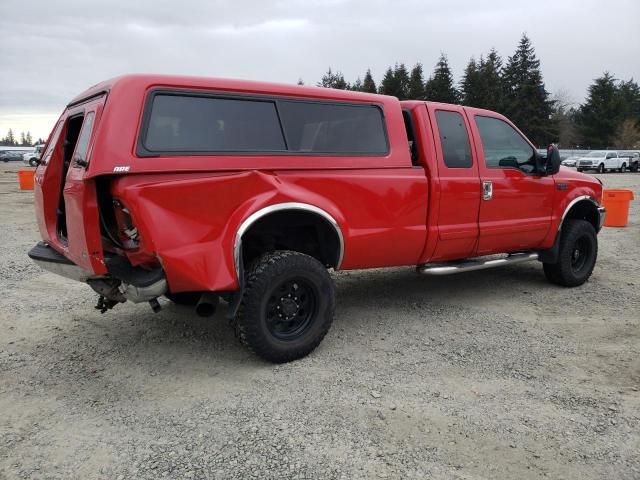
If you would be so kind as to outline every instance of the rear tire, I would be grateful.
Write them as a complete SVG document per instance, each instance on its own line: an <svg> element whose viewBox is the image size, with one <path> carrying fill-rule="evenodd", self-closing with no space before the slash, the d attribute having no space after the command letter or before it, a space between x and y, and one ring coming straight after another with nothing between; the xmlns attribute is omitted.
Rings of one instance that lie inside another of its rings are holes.
<svg viewBox="0 0 640 480"><path fill-rule="evenodd" d="M30 158L29 164L30 166L35 167L38 165L37 159L33 158L31 160Z"/></svg>
<svg viewBox="0 0 640 480"><path fill-rule="evenodd" d="M597 171L598 171L598 173L604 174L606 171L604 164L600 164Z"/></svg>
<svg viewBox="0 0 640 480"><path fill-rule="evenodd" d="M577 168L578 173L579 172L582 172L584 170L581 168Z"/></svg>
<svg viewBox="0 0 640 480"><path fill-rule="evenodd" d="M622 173L626 172L626 163L623 163L619 170L620 173Z"/></svg>
<svg viewBox="0 0 640 480"><path fill-rule="evenodd" d="M253 352L268 361L276 363L288 362L306 356L318 346L328 331L332 323L335 309L335 290L332 280L324 266L316 259L307 255L292 251L275 251L263 255L253 262L247 272L244 292L236 320L236 332L241 342Z"/></svg>
<svg viewBox="0 0 640 480"><path fill-rule="evenodd" d="M592 224L584 220L567 220L562 229L557 263L544 263L543 268L547 279L552 283L567 287L574 287L584 284L592 274L596 262L598 245L596 232Z"/></svg>

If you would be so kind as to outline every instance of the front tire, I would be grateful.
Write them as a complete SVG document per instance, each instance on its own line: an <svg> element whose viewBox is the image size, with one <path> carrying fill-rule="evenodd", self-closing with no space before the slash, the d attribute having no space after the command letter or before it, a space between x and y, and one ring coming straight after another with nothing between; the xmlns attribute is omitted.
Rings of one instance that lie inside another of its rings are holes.
<svg viewBox="0 0 640 480"><path fill-rule="evenodd" d="M596 263L598 246L596 232L592 224L583 220L567 220L561 233L559 253L557 263L544 263L543 268L547 279L552 283L567 287L575 287L583 284L588 280L592 273Z"/></svg>
<svg viewBox="0 0 640 480"><path fill-rule="evenodd" d="M606 170L604 164L600 164L598 168L598 173L604 174Z"/></svg>
<svg viewBox="0 0 640 480"><path fill-rule="evenodd" d="M33 158L31 160L30 158L29 164L30 166L35 167L38 165L37 159Z"/></svg>
<svg viewBox="0 0 640 480"><path fill-rule="evenodd" d="M236 319L236 331L240 341L252 351L264 359L276 363L288 362L306 356L318 346L328 331L332 323L335 309L335 288L326 268L316 259L307 255L292 251L275 251L263 255L253 262L246 275L246 281L243 296Z"/></svg>
<svg viewBox="0 0 640 480"><path fill-rule="evenodd" d="M619 170L620 173L622 173L626 172L626 163L623 163Z"/></svg>

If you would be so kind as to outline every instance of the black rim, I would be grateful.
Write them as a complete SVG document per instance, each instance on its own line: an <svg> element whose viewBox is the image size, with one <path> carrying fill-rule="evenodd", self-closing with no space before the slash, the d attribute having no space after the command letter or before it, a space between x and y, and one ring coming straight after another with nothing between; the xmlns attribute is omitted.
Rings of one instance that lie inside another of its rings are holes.
<svg viewBox="0 0 640 480"><path fill-rule="evenodd" d="M308 281L302 278L294 278L283 281L272 290L268 298L266 306L266 321L269 332L276 338L283 340L293 340L304 334L311 324L316 314L317 308L317 297L315 289Z"/></svg>
<svg viewBox="0 0 640 480"><path fill-rule="evenodd" d="M572 250L571 257L571 267L574 273L579 273L586 265L591 254L591 243L587 237L579 237L576 241Z"/></svg>

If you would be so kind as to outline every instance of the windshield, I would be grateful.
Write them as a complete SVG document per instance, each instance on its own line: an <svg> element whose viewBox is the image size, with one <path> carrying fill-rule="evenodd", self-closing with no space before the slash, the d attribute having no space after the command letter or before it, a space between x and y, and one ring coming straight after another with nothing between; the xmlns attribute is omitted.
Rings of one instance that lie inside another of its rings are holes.
<svg viewBox="0 0 640 480"><path fill-rule="evenodd" d="M593 151L595 152L590 152L590 153L586 155L586 157L593 158L598 158L605 157L606 153L607 152L599 151Z"/></svg>

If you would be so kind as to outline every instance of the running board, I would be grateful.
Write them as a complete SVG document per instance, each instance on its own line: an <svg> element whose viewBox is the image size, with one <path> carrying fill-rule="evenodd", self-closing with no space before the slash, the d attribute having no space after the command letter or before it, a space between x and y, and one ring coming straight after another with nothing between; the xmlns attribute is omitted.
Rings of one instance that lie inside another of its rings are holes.
<svg viewBox="0 0 640 480"><path fill-rule="evenodd" d="M502 258L495 259L482 259L482 257L458 262L419 265L417 268L418 273L429 275L434 275L438 276L485 269L530 261L538 259L538 253L514 253Z"/></svg>

